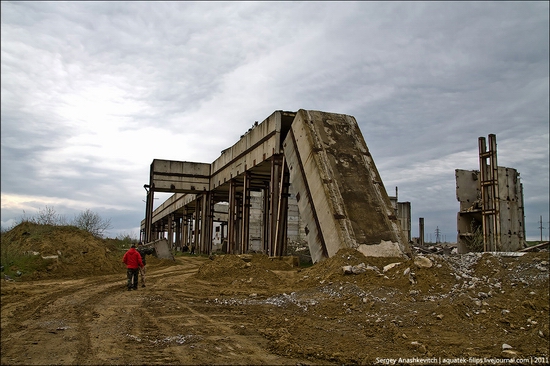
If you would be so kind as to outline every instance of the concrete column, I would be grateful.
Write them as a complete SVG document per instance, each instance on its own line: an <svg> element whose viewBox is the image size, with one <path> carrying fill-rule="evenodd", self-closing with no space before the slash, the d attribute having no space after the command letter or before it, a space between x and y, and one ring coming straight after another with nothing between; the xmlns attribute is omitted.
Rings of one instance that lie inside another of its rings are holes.
<svg viewBox="0 0 550 366"><path fill-rule="evenodd" d="M173 220L174 222L173 214L169 214L171 215L168 215L167 232L168 240L168 244L171 249L173 249L174 245L174 239Z"/></svg>
<svg viewBox="0 0 550 366"><path fill-rule="evenodd" d="M424 218L419 218L419 244L420 246L424 246Z"/></svg>
<svg viewBox="0 0 550 366"><path fill-rule="evenodd" d="M182 219L182 250L184 246L188 246L189 248L189 218L187 213L187 209L184 210L184 215Z"/></svg>
<svg viewBox="0 0 550 366"><path fill-rule="evenodd" d="M229 189L229 196L228 219L228 232L227 253L229 254L233 253L233 249L235 245L236 241L236 229L235 225L236 221L236 217L235 213L236 209L236 182L231 179Z"/></svg>
<svg viewBox="0 0 550 366"><path fill-rule="evenodd" d="M182 219L178 216L175 220L175 246L177 250L181 250L182 245L181 244L182 232L181 227L181 223Z"/></svg>
<svg viewBox="0 0 550 366"><path fill-rule="evenodd" d="M233 248L233 253L241 254L241 245L240 245L242 237L242 217L243 211L242 213L243 198L241 193L236 193L235 202L235 245Z"/></svg>
<svg viewBox="0 0 550 366"><path fill-rule="evenodd" d="M275 242L277 229L277 220L279 204L281 175L282 155L273 155L271 162L270 196L269 219L269 229L268 246L269 250L268 255L271 256L275 255L274 251L276 246Z"/></svg>
<svg viewBox="0 0 550 366"><path fill-rule="evenodd" d="M279 203L277 213L277 217L276 234L274 256L282 256L286 252L287 236L288 212L289 181L288 169L284 169L284 161L284 157L283 159L282 167L284 172L282 176L279 192L280 194L279 199Z"/></svg>
<svg viewBox="0 0 550 366"><path fill-rule="evenodd" d="M269 253L270 249L269 244L269 215L270 199L269 184L266 185L262 192L263 197L262 218L262 246L265 253Z"/></svg>
<svg viewBox="0 0 550 366"><path fill-rule="evenodd" d="M241 232L241 242L240 253L246 253L249 248L249 233L250 211L250 175L247 171L244 175L243 190L242 209Z"/></svg>
<svg viewBox="0 0 550 366"><path fill-rule="evenodd" d="M199 197L196 201L196 207L194 215L194 234L191 253L194 253L198 251L199 240L200 234L199 235L200 227L200 199Z"/></svg>
<svg viewBox="0 0 550 366"><path fill-rule="evenodd" d="M154 199L154 184L149 184L149 190L147 194L146 202L145 225L145 230L143 243L151 242L153 237L152 228L153 205Z"/></svg>
<svg viewBox="0 0 550 366"><path fill-rule="evenodd" d="M200 253L210 254L212 246L212 228L211 201L212 194L210 192L206 192L202 195L201 204L201 234L200 249Z"/></svg>

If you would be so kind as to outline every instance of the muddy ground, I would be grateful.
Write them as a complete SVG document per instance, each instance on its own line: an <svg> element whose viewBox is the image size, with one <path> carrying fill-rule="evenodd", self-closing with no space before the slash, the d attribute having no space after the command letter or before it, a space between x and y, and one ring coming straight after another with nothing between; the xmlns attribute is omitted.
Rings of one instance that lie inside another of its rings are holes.
<svg viewBox="0 0 550 366"><path fill-rule="evenodd" d="M506 363L510 360L527 364L547 362L549 354L549 320L548 253L528 253L520 257L473 254L440 256L428 255L424 261L399 258L368 258L353 250L343 250L334 257L308 268L295 268L283 261L260 255L202 257L194 256L177 257L175 262L153 258L149 259L147 286L130 292L125 288L125 271L122 263L113 264L119 271L102 275L91 271L89 276L61 275L23 281L1 281L1 365L76 364L80 365L207 364L286 364L298 365L339 364L428 363ZM342 267L348 265L358 273L344 274Z"/></svg>

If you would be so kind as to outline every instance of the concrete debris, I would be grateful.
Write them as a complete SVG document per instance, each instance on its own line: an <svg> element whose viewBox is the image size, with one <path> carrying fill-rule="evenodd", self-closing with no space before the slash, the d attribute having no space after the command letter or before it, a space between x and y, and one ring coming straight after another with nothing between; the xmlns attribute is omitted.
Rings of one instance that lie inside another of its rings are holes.
<svg viewBox="0 0 550 366"><path fill-rule="evenodd" d="M415 274L411 272L410 274L409 272L409 282L413 285L417 283L415 276Z"/></svg>
<svg viewBox="0 0 550 366"><path fill-rule="evenodd" d="M543 243L519 250L519 252L530 252L547 251L549 246L549 244L550 242L543 242Z"/></svg>
<svg viewBox="0 0 550 366"><path fill-rule="evenodd" d="M343 266L342 269L344 274L351 274L353 273L352 266L350 265L346 265L348 266Z"/></svg>
<svg viewBox="0 0 550 366"><path fill-rule="evenodd" d="M46 259L44 260L51 259L58 259L59 256L57 255L51 255L49 256L42 256L42 259Z"/></svg>
<svg viewBox="0 0 550 366"><path fill-rule="evenodd" d="M343 266L342 269L344 274L360 274L366 272L367 270L371 270L376 272L379 273L379 269L377 267L373 266L368 266L363 263L358 264L360 265L350 266L352 265Z"/></svg>
<svg viewBox="0 0 550 366"><path fill-rule="evenodd" d="M502 343L502 349L504 350L513 349L513 347L508 344L504 343L503 345Z"/></svg>
<svg viewBox="0 0 550 366"><path fill-rule="evenodd" d="M435 254L442 255L457 254L458 252L456 244L446 243L439 243L434 245L428 246L411 246L412 252L418 254Z"/></svg>
<svg viewBox="0 0 550 366"><path fill-rule="evenodd" d="M486 293L482 292L478 292L478 297L484 299L484 298L488 298L490 296Z"/></svg>
<svg viewBox="0 0 550 366"><path fill-rule="evenodd" d="M414 263L417 267L422 268L431 268L433 264L431 260L429 258L421 256L418 256L414 258Z"/></svg>
<svg viewBox="0 0 550 366"><path fill-rule="evenodd" d="M383 267L383 272L386 272L391 269L401 264L401 262L395 262L397 263L392 263L387 265Z"/></svg>

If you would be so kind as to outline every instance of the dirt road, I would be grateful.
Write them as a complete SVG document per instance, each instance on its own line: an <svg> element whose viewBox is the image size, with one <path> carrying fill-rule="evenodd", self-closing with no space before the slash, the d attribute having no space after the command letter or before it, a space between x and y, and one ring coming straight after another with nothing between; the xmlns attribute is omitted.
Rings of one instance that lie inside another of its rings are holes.
<svg viewBox="0 0 550 366"><path fill-rule="evenodd" d="M430 267L400 258L366 258L358 252L349 250L307 269L297 269L264 256L203 258L199 257L178 257L175 263L152 258L149 262L148 286L134 291L126 291L124 270L119 275L91 276L83 279L43 280L23 282L1 282L1 361L2 365L72 364L164 364L364 364L383 363L390 359L432 359L442 364L446 359L463 357L467 360L521 359L547 362L549 353L548 252L509 258L485 254L450 257L429 256ZM362 263L360 274L343 275L342 265L358 266Z"/></svg>
<svg viewBox="0 0 550 366"><path fill-rule="evenodd" d="M296 364L302 360L273 354L267 351L266 340L252 325L253 320L238 312L217 312L215 303L205 303L209 293L208 284L188 279L207 258L186 258L184 262L166 268L154 269L148 277L149 286L131 292L125 291L124 275L94 277L78 280L50 281L40 281L28 283L2 283L2 364L238 364Z"/></svg>

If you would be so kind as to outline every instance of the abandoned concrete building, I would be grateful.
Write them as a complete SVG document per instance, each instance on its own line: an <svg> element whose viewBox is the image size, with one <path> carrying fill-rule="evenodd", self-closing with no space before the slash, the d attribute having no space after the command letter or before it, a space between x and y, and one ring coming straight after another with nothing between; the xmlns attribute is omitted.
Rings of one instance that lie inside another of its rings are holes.
<svg viewBox="0 0 550 366"><path fill-rule="evenodd" d="M289 242L307 242L313 263L331 256L343 248L356 248L368 256L401 256L410 253L411 229L411 202L398 202L397 186L394 197L388 195L356 121L352 116L316 111L300 110L296 112L276 111L261 123L257 123L232 146L222 151L220 157L210 164L156 159L151 163L149 184L144 185L147 191L146 214L141 224L141 240L147 242L166 237L170 248L192 248L195 252L209 254L215 252L238 254L250 252L262 252L272 256L284 256ZM523 189L518 172L514 168L497 167L496 135L489 135L489 150L484 137L479 138L479 170L456 170L456 196L460 204L457 220L457 244L459 254L474 251L515 251L525 247L525 234L523 204ZM172 192L172 196L153 211L154 192ZM420 218L419 244L423 243L424 219Z"/></svg>
<svg viewBox="0 0 550 366"><path fill-rule="evenodd" d="M398 203L397 196L389 198L355 118L347 115L307 110L294 112L276 111L261 123L257 123L232 146L222 151L220 157L210 164L183 161L153 160L150 169L150 182L144 186L147 191L146 214L141 226L142 241L149 242L167 235L171 245L178 247L194 245L197 253L211 253L215 250L235 254L260 251L272 256L284 255L289 240L306 239L313 262L332 256L341 248L355 248L369 256L400 256L410 253L410 202ZM169 192L174 194L153 211L154 192Z"/></svg>
<svg viewBox="0 0 550 366"><path fill-rule="evenodd" d="M456 182L456 196L460 204L460 209L457 215L457 237L458 253L464 253L475 251L510 252L525 248L525 237L523 191L520 175L515 169L497 166L496 135L489 135L489 149L487 149L485 138L479 137L479 148L480 170L455 170Z"/></svg>

